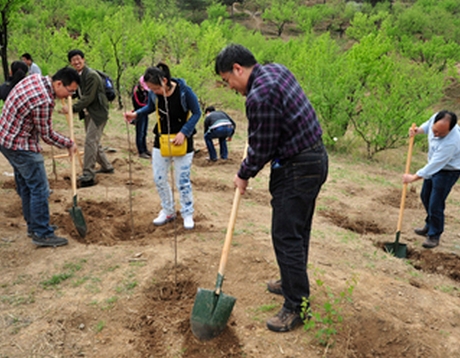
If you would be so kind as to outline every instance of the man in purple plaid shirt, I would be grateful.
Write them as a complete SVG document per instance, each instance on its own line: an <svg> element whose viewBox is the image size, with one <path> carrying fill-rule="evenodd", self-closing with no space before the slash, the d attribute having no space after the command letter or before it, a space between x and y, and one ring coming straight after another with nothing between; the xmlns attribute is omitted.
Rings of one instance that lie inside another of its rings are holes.
<svg viewBox="0 0 460 358"><path fill-rule="evenodd" d="M315 112L300 85L290 71L282 65L278 64L259 65L250 51L241 45L233 44L223 49L216 58L215 70L230 87L246 97L246 114L249 122L248 129L248 153L234 179L235 186L244 194L250 177L254 177L270 161L271 167L269 190L272 196L272 239L281 279L269 281L267 285L270 292L284 296L284 304L279 313L267 321L267 328L276 332L290 331L302 324L301 307L303 300L309 298L310 290L307 272L308 253L312 220L314 212L316 199L327 176L328 168L328 156L321 139L322 131Z"/></svg>
<svg viewBox="0 0 460 358"><path fill-rule="evenodd" d="M28 236L32 238L32 243L38 246L47 246L54 247L68 244L67 239L54 235L54 228L49 222L50 217L48 204L49 188L43 157L41 153L42 149L39 143L40 136L47 144L68 149L70 155L74 155L77 149L76 144L70 139L54 131L52 127L52 114L55 104L55 98L66 98L76 92L80 82L80 77L74 69L66 67L58 71L52 78L38 74L30 75L16 85L10 93L4 105L0 119L0 151L13 166L17 192L21 198L23 215L27 224Z"/></svg>

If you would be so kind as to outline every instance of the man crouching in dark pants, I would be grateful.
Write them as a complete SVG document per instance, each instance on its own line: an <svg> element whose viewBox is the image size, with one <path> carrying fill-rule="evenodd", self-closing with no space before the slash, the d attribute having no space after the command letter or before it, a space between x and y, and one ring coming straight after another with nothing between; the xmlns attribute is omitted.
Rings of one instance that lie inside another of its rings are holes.
<svg viewBox="0 0 460 358"><path fill-rule="evenodd" d="M328 168L328 156L321 139L322 131L315 112L301 87L291 72L285 66L278 64L259 65L250 51L241 45L232 44L223 49L216 58L215 70L230 87L246 97L246 114L249 122L248 129L248 152L233 182L243 195L250 177L255 177L267 162L271 162L270 188L272 211L272 238L276 256L280 271L281 280L273 280L268 283L268 291L283 295L285 300L281 311L267 321L267 328L276 332L287 332L302 324L300 313L302 301L309 298L310 290L307 272L308 253L312 220L317 196L327 176Z"/></svg>

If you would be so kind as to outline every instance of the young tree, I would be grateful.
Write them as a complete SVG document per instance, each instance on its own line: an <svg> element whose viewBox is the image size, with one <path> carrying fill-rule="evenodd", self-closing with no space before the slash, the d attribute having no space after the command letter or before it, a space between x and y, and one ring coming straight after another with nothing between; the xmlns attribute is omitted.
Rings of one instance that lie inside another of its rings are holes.
<svg viewBox="0 0 460 358"><path fill-rule="evenodd" d="M348 104L347 97L350 93L349 77L344 76L345 65L344 64L345 58L336 42L327 33L317 37L311 36L309 40L306 38L298 43L297 50L292 45L290 50L286 49L287 56L294 59L291 66L292 69L308 96L319 117L324 132L323 139L326 145L332 149L335 145L337 140L344 136L348 128L349 120L346 110Z"/></svg>
<svg viewBox="0 0 460 358"><path fill-rule="evenodd" d="M355 79L354 84L353 97L350 101L347 111L356 133L366 144L368 158L372 158L376 153L388 149L398 147L407 136L407 127L421 115L425 116L427 108L437 102L442 96L442 92L444 76L438 72L421 65L414 64L398 55L394 50L390 39L381 34L375 35L371 34L353 47L347 54L347 66L344 70L346 76L350 76L351 80Z"/></svg>
<svg viewBox="0 0 460 358"><path fill-rule="evenodd" d="M2 63L4 78L6 80L9 74L8 57L8 53L9 25L13 19L19 16L19 9L30 0L0 0L0 52Z"/></svg>
<svg viewBox="0 0 460 358"><path fill-rule="evenodd" d="M169 31L165 38L165 43L173 58L176 64L179 64L181 61L194 45L196 43L197 35L199 32L198 26L184 19L180 18L174 18L169 21L168 26Z"/></svg>
<svg viewBox="0 0 460 358"><path fill-rule="evenodd" d="M103 22L92 29L91 38L97 38L98 40L92 42L93 46L90 51L89 58L91 58L93 66L106 72L114 77L115 85L117 93L120 94L122 87L121 79L125 71L128 66L136 66L146 55L143 39L138 36L142 33L140 24L136 19L133 7L122 7L117 11L107 14ZM119 94L118 101L119 109L123 108L123 100Z"/></svg>
<svg viewBox="0 0 460 358"><path fill-rule="evenodd" d="M275 25L277 29L277 34L279 38L283 32L286 25L292 22L299 6L298 2L293 0L287 0L289 1L281 0L273 0L270 7L266 8L263 13L262 16L263 19Z"/></svg>

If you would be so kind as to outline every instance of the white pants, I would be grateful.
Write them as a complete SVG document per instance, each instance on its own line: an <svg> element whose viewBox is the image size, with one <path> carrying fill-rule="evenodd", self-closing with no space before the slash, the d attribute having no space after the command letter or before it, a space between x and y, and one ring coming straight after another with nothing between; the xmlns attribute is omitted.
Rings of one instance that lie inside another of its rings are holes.
<svg viewBox="0 0 460 358"><path fill-rule="evenodd" d="M185 156L171 157L163 157L159 148L153 148L152 157L152 165L154 182L160 197L162 209L166 215L171 215L175 213L173 197L171 187L169 181L169 174L171 163L174 162L174 171L175 183L178 190L181 207L181 213L182 217L188 216L194 214L193 196L190 178L191 168L194 152L187 153Z"/></svg>

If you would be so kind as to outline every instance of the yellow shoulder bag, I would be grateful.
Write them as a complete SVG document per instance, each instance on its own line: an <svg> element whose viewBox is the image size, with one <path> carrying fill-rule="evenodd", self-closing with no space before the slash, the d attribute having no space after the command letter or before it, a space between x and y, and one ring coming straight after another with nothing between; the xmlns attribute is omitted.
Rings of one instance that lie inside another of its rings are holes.
<svg viewBox="0 0 460 358"><path fill-rule="evenodd" d="M161 133L161 126L160 124L161 120L158 111L158 99L157 102L157 106L156 106L158 122L158 126L159 142L161 155L164 157L180 156L184 156L187 152L187 137L184 138L184 142L180 145L175 145L171 142L173 142L177 134L172 134L168 133L164 134Z"/></svg>

